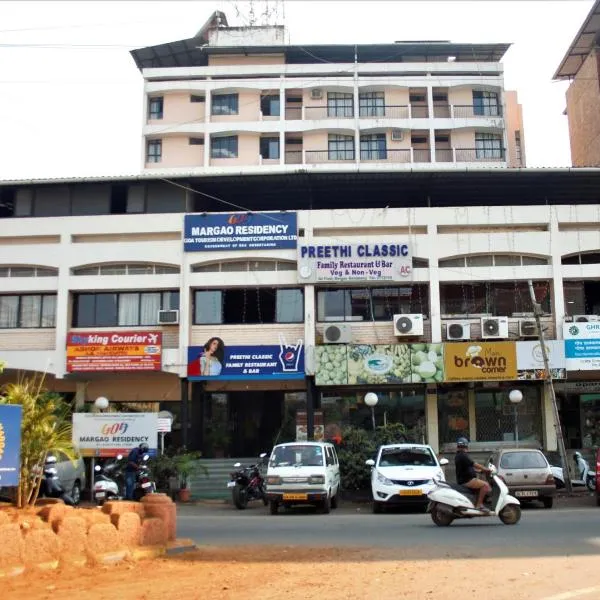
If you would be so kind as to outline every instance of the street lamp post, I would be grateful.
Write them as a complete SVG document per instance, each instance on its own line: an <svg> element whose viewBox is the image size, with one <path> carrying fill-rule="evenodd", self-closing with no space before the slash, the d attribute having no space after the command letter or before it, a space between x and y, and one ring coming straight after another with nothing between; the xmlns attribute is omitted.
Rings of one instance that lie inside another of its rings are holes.
<svg viewBox="0 0 600 600"><path fill-rule="evenodd" d="M107 409L109 405L109 400L105 397L98 397L94 402L94 406L101 412Z"/></svg>
<svg viewBox="0 0 600 600"><path fill-rule="evenodd" d="M523 398L523 393L519 390L515 389L510 391L509 396L509 401L513 404L514 410L514 426L515 438L516 448L519 444L518 429L518 406Z"/></svg>
<svg viewBox="0 0 600 600"><path fill-rule="evenodd" d="M366 405L371 408L372 418L372 422L373 430L377 429L376 428L375 417L374 409L378 402L378 395L372 392L370 392L365 395L364 400Z"/></svg>

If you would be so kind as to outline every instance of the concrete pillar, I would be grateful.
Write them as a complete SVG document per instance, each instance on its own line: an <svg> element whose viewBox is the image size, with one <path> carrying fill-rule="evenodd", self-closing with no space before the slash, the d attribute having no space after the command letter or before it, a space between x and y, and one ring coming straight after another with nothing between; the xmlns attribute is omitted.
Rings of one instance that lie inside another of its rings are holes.
<svg viewBox="0 0 600 600"><path fill-rule="evenodd" d="M86 396L87 382L77 381L76 383L75 406L76 410L80 410L84 407L85 403Z"/></svg>
<svg viewBox="0 0 600 600"><path fill-rule="evenodd" d="M469 426L469 441L476 441L477 430L476 427L476 405L475 388L469 387L467 392L468 400Z"/></svg>
<svg viewBox="0 0 600 600"><path fill-rule="evenodd" d="M437 254L435 254L437 246L436 242L437 230L435 225L427 225L428 247L434 250L430 251L429 264L429 304L431 331L431 339L432 343L442 343L441 301L440 298L439 271Z"/></svg>
<svg viewBox="0 0 600 600"><path fill-rule="evenodd" d="M554 423L554 415L550 390L548 384L545 383L543 388L542 403L542 415L543 437L544 450L549 451L558 451L558 445L556 431Z"/></svg>
<svg viewBox="0 0 600 600"><path fill-rule="evenodd" d="M69 319L71 312L69 309L70 300L69 293L69 283L70 275L69 268L65 266L60 266L58 274L58 280L56 304L56 316L55 345L54 358L46 367L47 372L54 374L57 379L62 379L66 371L66 350L67 336L70 324ZM64 250L64 255L68 256L71 243L71 235L67 233L61 235L61 245Z"/></svg>
<svg viewBox="0 0 600 600"><path fill-rule="evenodd" d="M553 288L552 309L556 331L555 339L559 340L563 339L563 333L562 328L566 314L563 283L561 259L562 254L561 239L558 226L558 218L555 207L551 206L548 209L550 214L549 219L549 232L551 243L550 253L551 251Z"/></svg>
<svg viewBox="0 0 600 600"><path fill-rule="evenodd" d="M425 401L426 422L427 432L427 442L437 454L440 446L439 441L438 413L437 394L437 386L428 386L427 389Z"/></svg>
<svg viewBox="0 0 600 600"><path fill-rule="evenodd" d="M430 153L430 159L432 163L436 163L435 146L435 122L433 98L433 84L428 82L427 87L427 94L428 112L429 116L428 121ZM428 78L431 82L431 74L429 73Z"/></svg>
<svg viewBox="0 0 600 600"><path fill-rule="evenodd" d="M210 166L211 142L210 128L209 124L211 119L210 120L211 104L212 104L211 97L211 90L208 88L206 88L205 95L205 112L204 116L205 132L204 159L204 167Z"/></svg>

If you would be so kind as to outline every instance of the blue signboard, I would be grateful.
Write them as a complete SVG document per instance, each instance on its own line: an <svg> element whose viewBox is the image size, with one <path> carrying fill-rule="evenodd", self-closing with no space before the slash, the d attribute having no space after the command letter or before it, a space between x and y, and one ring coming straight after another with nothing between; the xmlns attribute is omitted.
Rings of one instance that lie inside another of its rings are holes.
<svg viewBox="0 0 600 600"><path fill-rule="evenodd" d="M567 371L592 370L600 370L600 338L596 339L592 338L581 338L577 339L565 339L565 352L567 367Z"/></svg>
<svg viewBox="0 0 600 600"><path fill-rule="evenodd" d="M7 487L19 485L20 467L21 422L22 416L22 407L19 405L10 405L2 404L0 407L0 487Z"/></svg>
<svg viewBox="0 0 600 600"><path fill-rule="evenodd" d="M209 251L259 250L274 249L295 249L297 242L297 216L295 212L279 212L277 213L240 213L218 214L197 214L185 215L184 224L184 250L188 252Z"/></svg>
<svg viewBox="0 0 600 600"><path fill-rule="evenodd" d="M304 354L303 341L299 339L289 343L281 336L279 345L226 346L220 338L214 337L208 340L204 346L189 346L188 351L188 380L248 380L299 379L304 378Z"/></svg>

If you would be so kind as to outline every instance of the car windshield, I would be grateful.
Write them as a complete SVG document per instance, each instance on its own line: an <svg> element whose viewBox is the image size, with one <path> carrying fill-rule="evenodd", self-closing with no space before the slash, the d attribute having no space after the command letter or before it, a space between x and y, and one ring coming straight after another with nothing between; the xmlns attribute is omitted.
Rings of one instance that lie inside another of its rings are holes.
<svg viewBox="0 0 600 600"><path fill-rule="evenodd" d="M425 466L432 467L437 465L434 455L429 448L418 448L392 448L382 449L379 464L380 467L413 466Z"/></svg>
<svg viewBox="0 0 600 600"><path fill-rule="evenodd" d="M501 460L500 467L504 469L512 469L545 468L548 466L545 458L541 453L534 451L529 452L512 452L504 453Z"/></svg>
<svg viewBox="0 0 600 600"><path fill-rule="evenodd" d="M279 446L274 449L269 462L269 467L300 466L323 466L324 462L324 454L323 450L320 446L306 445L295 445L291 446Z"/></svg>

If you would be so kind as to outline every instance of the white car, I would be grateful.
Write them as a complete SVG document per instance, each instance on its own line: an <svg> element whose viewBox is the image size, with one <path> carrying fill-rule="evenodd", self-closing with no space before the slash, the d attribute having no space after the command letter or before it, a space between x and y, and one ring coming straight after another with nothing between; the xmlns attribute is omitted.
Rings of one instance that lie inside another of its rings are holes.
<svg viewBox="0 0 600 600"><path fill-rule="evenodd" d="M338 458L333 444L321 442L293 442L275 446L269 460L266 481L266 493L272 515L276 515L280 506L288 507L300 504L316 505L323 513L329 513L331 508L337 508L340 483L340 472Z"/></svg>
<svg viewBox="0 0 600 600"><path fill-rule="evenodd" d="M381 513L384 507L393 505L420 504L426 507L428 503L427 495L435 486L433 479L445 480L445 475L441 467L449 463L444 457L440 461L430 446L419 444L394 444L381 446L378 450L376 460L367 460L366 464L371 467L371 482L373 501L373 513Z"/></svg>

